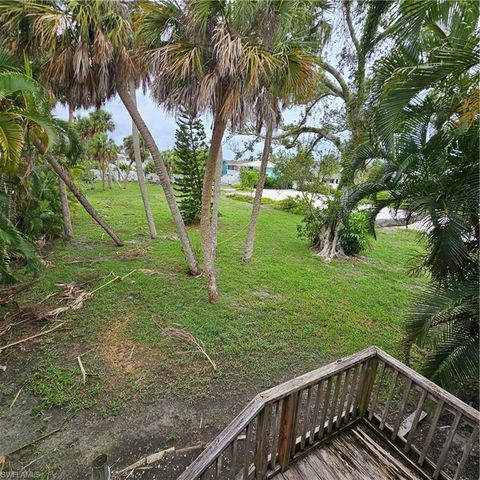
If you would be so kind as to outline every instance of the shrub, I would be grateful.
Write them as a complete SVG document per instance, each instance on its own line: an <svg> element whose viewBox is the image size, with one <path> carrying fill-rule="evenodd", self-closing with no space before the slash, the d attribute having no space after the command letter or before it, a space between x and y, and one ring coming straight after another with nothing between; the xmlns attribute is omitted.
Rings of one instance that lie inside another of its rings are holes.
<svg viewBox="0 0 480 480"><path fill-rule="evenodd" d="M340 244L347 255L356 255L368 248L370 244L370 238L367 217L364 212L352 212L349 217L347 225L341 230L340 237Z"/></svg>
<svg viewBox="0 0 480 480"><path fill-rule="evenodd" d="M151 160L147 160L143 165L145 175L154 174L156 173L156 169L153 161Z"/></svg>
<svg viewBox="0 0 480 480"><path fill-rule="evenodd" d="M301 197L287 197L286 199L279 201L277 206L275 208L282 210L287 211L291 213L302 215L306 215L310 207L310 204L308 200Z"/></svg>
<svg viewBox="0 0 480 480"><path fill-rule="evenodd" d="M319 208L315 207L308 210L305 215L301 222L301 224L297 225L297 234L299 238L308 240L310 245L316 245L318 238L319 233L323 225L325 216L325 211Z"/></svg>
<svg viewBox="0 0 480 480"><path fill-rule="evenodd" d="M242 188L247 189L251 189L256 188L258 182L259 176L259 172L256 170L242 169L240 172L240 176L241 184Z"/></svg>

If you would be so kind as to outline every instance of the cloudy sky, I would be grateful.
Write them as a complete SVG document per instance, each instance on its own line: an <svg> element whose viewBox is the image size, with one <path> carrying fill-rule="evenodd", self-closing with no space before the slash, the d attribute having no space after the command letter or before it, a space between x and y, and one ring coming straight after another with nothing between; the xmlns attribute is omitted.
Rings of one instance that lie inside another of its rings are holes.
<svg viewBox="0 0 480 480"><path fill-rule="evenodd" d="M144 95L140 88L137 92L137 102L139 110L153 135L160 150L173 149L175 140L176 121L174 116L166 112L160 107L155 104L148 94ZM131 133L131 120L129 115L118 96L106 103L102 108L108 111L112 114L116 129L109 135L115 140L117 144L121 144L124 137ZM237 136L228 141L224 145L224 158L233 160L234 156L233 148L236 146L241 147L246 137ZM301 108L296 108L284 111L284 123L290 123L296 120L301 112ZM68 113L66 108L58 105L55 112L58 117L64 119L68 119ZM211 117L203 117L207 137L209 138L211 130ZM261 152L261 145L257 143L255 151ZM77 111L76 115L80 114L85 115L86 111Z"/></svg>

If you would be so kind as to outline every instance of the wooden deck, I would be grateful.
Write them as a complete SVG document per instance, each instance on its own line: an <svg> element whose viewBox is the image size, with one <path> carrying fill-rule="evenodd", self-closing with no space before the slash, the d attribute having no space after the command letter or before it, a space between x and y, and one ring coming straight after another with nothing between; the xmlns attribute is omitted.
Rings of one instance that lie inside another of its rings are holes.
<svg viewBox="0 0 480 480"><path fill-rule="evenodd" d="M453 480L478 479L478 459L480 416L479 412L378 348L374 346L350 356L339 360L258 394L232 422L227 426L180 476L177 480L320 480L379 480L408 479Z"/></svg>
<svg viewBox="0 0 480 480"><path fill-rule="evenodd" d="M395 449L389 447L380 436L374 432L363 423L356 423L352 428L339 433L333 437L329 443L320 446L291 464L286 472L277 474L273 478L277 480L377 480L419 480L425 478L423 474L404 460Z"/></svg>

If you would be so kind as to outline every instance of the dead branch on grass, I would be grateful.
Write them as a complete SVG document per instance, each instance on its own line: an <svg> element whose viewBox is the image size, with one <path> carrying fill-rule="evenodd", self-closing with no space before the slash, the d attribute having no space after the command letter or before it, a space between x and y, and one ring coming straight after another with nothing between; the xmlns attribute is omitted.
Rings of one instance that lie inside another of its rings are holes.
<svg viewBox="0 0 480 480"><path fill-rule="evenodd" d="M203 342L195 337L194 335L188 332L184 329L175 327L167 327L162 329L162 333L167 337L173 339L177 339L183 341L192 345L201 353L205 356L213 368L215 373L217 369L216 364L209 355Z"/></svg>
<svg viewBox="0 0 480 480"><path fill-rule="evenodd" d="M20 388L9 407L10 409L13 408L13 407L17 400L20 394L23 389L23 388L24 387Z"/></svg>
<svg viewBox="0 0 480 480"><path fill-rule="evenodd" d="M86 382L86 372L85 370L82 362L80 356L78 356L77 359L81 372L82 376L82 383L85 384Z"/></svg>
<svg viewBox="0 0 480 480"><path fill-rule="evenodd" d="M36 334L20 340L11 343L4 346L0 347L0 352L6 349L11 347L25 342L32 339L42 336L51 332L61 327L66 322L61 322L54 327L50 329Z"/></svg>

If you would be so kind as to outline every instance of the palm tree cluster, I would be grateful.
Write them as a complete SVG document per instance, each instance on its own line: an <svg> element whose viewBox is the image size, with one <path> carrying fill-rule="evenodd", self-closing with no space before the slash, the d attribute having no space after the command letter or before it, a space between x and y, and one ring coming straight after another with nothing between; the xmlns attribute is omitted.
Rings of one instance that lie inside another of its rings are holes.
<svg viewBox="0 0 480 480"><path fill-rule="evenodd" d="M180 107L191 113L208 112L213 116L212 136L204 175L200 224L205 273L210 301L215 302L218 297L214 264L215 254L215 222L211 214L212 189L220 158L221 144L228 124L233 129L253 119L258 125L267 124L270 131L279 121L279 112L274 95L287 101L292 95L308 96L313 89L316 70L314 56L302 38L294 33L295 20L307 5L303 2L279 2L266 0L261 2L236 2L192 1L181 4L166 1L158 3L140 2L137 36L152 75L150 84L153 98L170 110L177 111Z"/></svg>

